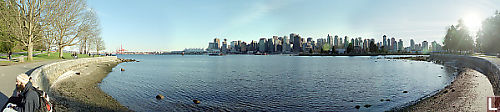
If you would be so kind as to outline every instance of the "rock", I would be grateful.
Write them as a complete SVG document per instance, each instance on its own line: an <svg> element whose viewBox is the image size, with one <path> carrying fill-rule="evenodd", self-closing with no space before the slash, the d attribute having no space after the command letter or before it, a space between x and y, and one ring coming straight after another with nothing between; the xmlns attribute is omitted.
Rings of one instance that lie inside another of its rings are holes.
<svg viewBox="0 0 500 112"><path fill-rule="evenodd" d="M358 109L361 107L358 105L356 105L355 108Z"/></svg>
<svg viewBox="0 0 500 112"><path fill-rule="evenodd" d="M438 77L443 77L440 75L438 75Z"/></svg>
<svg viewBox="0 0 500 112"><path fill-rule="evenodd" d="M445 90L444 92L443 90L443 93L447 93L448 91L449 90Z"/></svg>
<svg viewBox="0 0 500 112"><path fill-rule="evenodd" d="M79 75L80 75L80 72L77 72L74 74Z"/></svg>
<svg viewBox="0 0 500 112"><path fill-rule="evenodd" d="M165 98L164 97L164 96L160 94L156 96L156 99L160 100Z"/></svg>
<svg viewBox="0 0 500 112"><path fill-rule="evenodd" d="M373 105L367 104L365 104L364 107L368 108L372 106Z"/></svg>
<svg viewBox="0 0 500 112"><path fill-rule="evenodd" d="M381 99L379 100L383 102L384 100L385 99Z"/></svg>
<svg viewBox="0 0 500 112"><path fill-rule="evenodd" d="M137 61L135 62L139 62L141 61Z"/></svg>
<svg viewBox="0 0 500 112"><path fill-rule="evenodd" d="M455 92L454 88L453 90L452 88L451 92Z"/></svg>
<svg viewBox="0 0 500 112"><path fill-rule="evenodd" d="M201 102L200 101L195 99L195 100L192 101L196 104L200 104Z"/></svg>
<svg viewBox="0 0 500 112"><path fill-rule="evenodd" d="M408 93L408 91L403 91L403 93Z"/></svg>
<svg viewBox="0 0 500 112"><path fill-rule="evenodd" d="M125 71L125 69L121 68L121 71Z"/></svg>
<svg viewBox="0 0 500 112"><path fill-rule="evenodd" d="M385 101L392 101L390 99L386 99Z"/></svg>

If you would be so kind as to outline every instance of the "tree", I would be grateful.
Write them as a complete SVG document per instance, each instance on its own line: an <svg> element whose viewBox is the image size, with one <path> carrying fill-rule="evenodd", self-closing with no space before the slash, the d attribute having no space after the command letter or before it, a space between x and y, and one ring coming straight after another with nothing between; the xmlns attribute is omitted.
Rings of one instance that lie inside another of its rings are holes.
<svg viewBox="0 0 500 112"><path fill-rule="evenodd" d="M56 44L58 47L59 53L59 57L62 58L63 54L63 49L68 46L72 46L77 44L80 42L82 37L86 36L90 32L92 19L85 15L90 12L86 10L86 0L66 0L62 1L54 0L50 2L56 5L52 8L48 12L52 13L53 17L51 20L47 21L55 31L55 36Z"/></svg>
<svg viewBox="0 0 500 112"><path fill-rule="evenodd" d="M42 22L41 13L44 8L46 2L43 0L6 0L4 5L2 9L6 9L6 11L0 11L3 19L9 21L6 22L9 29L9 33L15 37L13 39L19 42L26 47L27 47L28 61L33 60L33 47L36 43L40 41L41 39L40 33L42 25L40 23Z"/></svg>
<svg viewBox="0 0 500 112"><path fill-rule="evenodd" d="M369 51L372 53L374 53L378 51L378 46L373 42L375 41L371 41L369 44Z"/></svg>
<svg viewBox="0 0 500 112"><path fill-rule="evenodd" d="M331 47L329 44L324 44L322 47L321 51L323 52L321 53L328 53L330 51Z"/></svg>
<svg viewBox="0 0 500 112"><path fill-rule="evenodd" d="M349 43L346 50L347 53L352 53L354 49L354 47L352 43Z"/></svg>
<svg viewBox="0 0 500 112"><path fill-rule="evenodd" d="M490 53L499 53L500 51L500 44L497 43L500 42L500 14L497 10L493 16L488 18L482 22L482 26L480 31L478 33L478 37L476 42L480 44L477 46L479 46L481 50Z"/></svg>
<svg viewBox="0 0 500 112"><path fill-rule="evenodd" d="M444 47L444 49L454 52L455 51L471 51L474 47L474 41L467 28L463 23L463 22L461 19L457 22L459 23L455 26L453 25L448 28L447 33L444 38L444 43L443 41Z"/></svg>
<svg viewBox="0 0 500 112"><path fill-rule="evenodd" d="M99 50L100 51L107 49L105 48L105 44L101 37L96 37L98 38L94 38L94 42L96 53L99 54Z"/></svg>
<svg viewBox="0 0 500 112"><path fill-rule="evenodd" d="M87 54L91 48L91 47L95 45L95 42L90 42L94 40L99 40L101 39L96 39L101 33L101 31L97 15L92 9L85 13L84 18L86 18L88 21L88 30L82 34L83 35L79 38L80 40L80 44L79 42L80 48L80 53L82 53Z"/></svg>

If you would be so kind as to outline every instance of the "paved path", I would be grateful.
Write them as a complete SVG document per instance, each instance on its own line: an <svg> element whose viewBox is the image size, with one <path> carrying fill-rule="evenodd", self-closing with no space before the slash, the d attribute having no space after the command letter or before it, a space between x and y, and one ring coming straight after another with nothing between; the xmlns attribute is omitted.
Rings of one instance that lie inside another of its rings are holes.
<svg viewBox="0 0 500 112"><path fill-rule="evenodd" d="M3 94L0 94L0 106L3 106L7 100L12 94L12 93L15 88L15 86L16 76L22 73L27 73L29 76L29 72L30 74L34 68L39 67L43 65L58 61L62 61L60 60L51 60L47 61L35 62L23 63L7 66L0 66L0 92Z"/></svg>

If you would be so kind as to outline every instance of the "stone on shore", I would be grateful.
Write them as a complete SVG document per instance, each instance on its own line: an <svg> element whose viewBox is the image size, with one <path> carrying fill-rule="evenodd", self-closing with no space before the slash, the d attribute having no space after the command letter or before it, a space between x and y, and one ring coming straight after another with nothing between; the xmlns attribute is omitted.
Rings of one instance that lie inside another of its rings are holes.
<svg viewBox="0 0 500 112"><path fill-rule="evenodd" d="M200 101L195 99L195 100L192 101L196 104L200 104L202 102Z"/></svg>
<svg viewBox="0 0 500 112"><path fill-rule="evenodd" d="M403 93L408 93L408 91L403 91Z"/></svg>
<svg viewBox="0 0 500 112"><path fill-rule="evenodd" d="M373 106L369 104L366 104L363 106L367 108Z"/></svg>
<svg viewBox="0 0 500 112"><path fill-rule="evenodd" d="M125 69L121 68L121 71L125 71Z"/></svg>
<svg viewBox="0 0 500 112"><path fill-rule="evenodd" d="M356 105L355 108L358 109L361 107L358 105Z"/></svg>
<svg viewBox="0 0 500 112"><path fill-rule="evenodd" d="M165 98L164 97L164 96L160 94L159 93L156 97L156 99L160 100Z"/></svg>

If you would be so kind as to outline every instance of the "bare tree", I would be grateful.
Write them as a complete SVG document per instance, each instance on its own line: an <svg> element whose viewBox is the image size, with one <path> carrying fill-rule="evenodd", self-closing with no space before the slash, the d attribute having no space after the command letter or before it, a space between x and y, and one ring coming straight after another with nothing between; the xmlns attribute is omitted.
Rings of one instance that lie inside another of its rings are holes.
<svg viewBox="0 0 500 112"><path fill-rule="evenodd" d="M53 19L49 21L53 28L55 29L56 35L55 37L59 52L59 57L62 58L63 52L64 47L76 45L81 41L83 36L88 35L89 30L91 26L91 20L85 16L89 12L86 8L86 0L65 0L59 1L55 0L56 5L54 6L57 8L52 8L51 10L55 15Z"/></svg>
<svg viewBox="0 0 500 112"><path fill-rule="evenodd" d="M100 36L101 31L98 19L96 12L92 9L90 9L84 16L85 19L88 20L88 29L86 32L82 33L82 35L80 38L80 44L79 42L80 48L80 53L82 53L87 54L91 48L94 44L94 42L90 42L93 40L99 36Z"/></svg>
<svg viewBox="0 0 500 112"><path fill-rule="evenodd" d="M101 51L107 49L105 48L105 44L101 37L100 36L96 38L95 39L94 41L95 45L94 43L96 52L98 55L100 50Z"/></svg>

